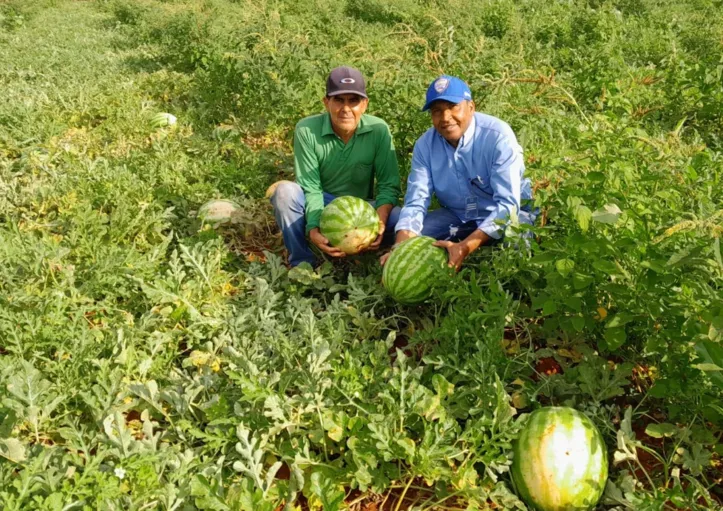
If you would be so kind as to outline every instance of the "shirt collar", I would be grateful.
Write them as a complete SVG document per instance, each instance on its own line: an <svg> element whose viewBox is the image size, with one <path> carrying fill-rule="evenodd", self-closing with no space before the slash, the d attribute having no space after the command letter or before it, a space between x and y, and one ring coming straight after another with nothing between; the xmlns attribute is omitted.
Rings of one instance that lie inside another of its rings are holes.
<svg viewBox="0 0 723 511"><path fill-rule="evenodd" d="M460 140L458 147L463 147L469 144L471 144L474 138L474 134L476 129L476 120L474 114L473 115L470 124L464 134Z"/></svg>
<svg viewBox="0 0 723 511"><path fill-rule="evenodd" d="M331 122L330 114L327 112L324 117L323 121L322 130L322 136L332 135L337 136L333 129ZM355 135L359 134L363 134L372 131L372 127L368 125L368 122L366 118L366 114L363 114L357 127L355 131Z"/></svg>

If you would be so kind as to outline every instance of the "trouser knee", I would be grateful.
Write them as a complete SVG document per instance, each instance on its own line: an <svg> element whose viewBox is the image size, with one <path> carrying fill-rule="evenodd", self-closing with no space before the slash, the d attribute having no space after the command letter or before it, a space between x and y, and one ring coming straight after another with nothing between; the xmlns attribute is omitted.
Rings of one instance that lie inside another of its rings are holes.
<svg viewBox="0 0 723 511"><path fill-rule="evenodd" d="M297 183L288 181L281 181L278 185L270 199L272 206L278 211L299 210L299 209L303 210L304 204L304 193L302 189Z"/></svg>

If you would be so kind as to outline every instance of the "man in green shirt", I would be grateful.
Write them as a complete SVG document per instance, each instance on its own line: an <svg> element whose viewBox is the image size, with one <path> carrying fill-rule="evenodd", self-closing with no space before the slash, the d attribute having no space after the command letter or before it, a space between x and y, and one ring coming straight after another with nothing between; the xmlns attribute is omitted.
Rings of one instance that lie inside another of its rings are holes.
<svg viewBox="0 0 723 511"><path fill-rule="evenodd" d="M358 70L346 66L333 69L328 78L324 102L326 113L303 118L296 126L294 137L294 157L296 182L281 181L270 198L289 256L289 262L292 267L304 262L314 265L315 259L309 247L306 237L323 252L333 257L346 256L342 251L330 245L319 229L319 220L324 206L338 196L354 196L369 201L375 207L380 218L380 234L369 249L376 250L384 242L393 242L394 228L401 209L396 205L401 192L399 171L392 137L388 126L383 120L365 113L368 103L364 79Z"/></svg>

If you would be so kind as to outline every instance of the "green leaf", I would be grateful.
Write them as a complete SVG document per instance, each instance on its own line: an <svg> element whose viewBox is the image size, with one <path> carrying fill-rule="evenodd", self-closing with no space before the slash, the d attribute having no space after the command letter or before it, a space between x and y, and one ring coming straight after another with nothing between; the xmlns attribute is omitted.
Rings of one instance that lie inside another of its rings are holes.
<svg viewBox="0 0 723 511"><path fill-rule="evenodd" d="M602 208L592 213L592 220L598 222L608 224L615 224L618 220L622 212L617 205L613 204L608 204Z"/></svg>
<svg viewBox="0 0 723 511"><path fill-rule="evenodd" d="M634 319L633 315L626 313L619 313L614 315L609 318L606 324L606 328L615 328L620 327L625 325Z"/></svg>
<svg viewBox="0 0 723 511"><path fill-rule="evenodd" d="M555 301L553 300L547 300L543 305L543 315L549 315L554 314L557 310L557 305Z"/></svg>
<svg viewBox="0 0 723 511"><path fill-rule="evenodd" d="M625 343L626 339L626 332L624 328L611 328L606 330L605 335L605 340L607 347L608 351L614 351L621 347Z"/></svg>
<svg viewBox="0 0 723 511"><path fill-rule="evenodd" d="M588 286L594 281L593 277L579 273L575 273L573 277L573 287L575 290L579 290L583 289Z"/></svg>
<svg viewBox="0 0 723 511"><path fill-rule="evenodd" d="M585 233L589 228L590 223L592 216L592 212L587 206L581 205L576 208L575 213L575 217L581 230Z"/></svg>
<svg viewBox="0 0 723 511"><path fill-rule="evenodd" d="M450 383L443 375L439 374L435 374L432 378L432 384L436 392L439 396L443 398L452 395L454 390L454 384Z"/></svg>
<svg viewBox="0 0 723 511"><path fill-rule="evenodd" d="M610 275L615 274L619 274L620 270L614 262L603 260L597 260L593 263L593 267L598 270Z"/></svg>
<svg viewBox="0 0 723 511"><path fill-rule="evenodd" d="M655 438L672 437L678 430L675 425L667 423L661 423L657 424L651 424L646 427L645 433L649 436Z"/></svg>
<svg viewBox="0 0 723 511"><path fill-rule="evenodd" d="M703 340L695 345L695 349L701 361L694 366L706 373L713 383L723 389L723 372L720 371L723 366L723 345L707 340Z"/></svg>
<svg viewBox="0 0 723 511"><path fill-rule="evenodd" d="M581 332L584 330L585 324L585 318L581 316L574 316L571 320L572 324L576 331Z"/></svg>
<svg viewBox="0 0 723 511"><path fill-rule="evenodd" d="M8 460L17 463L23 462L26 458L26 451L24 446L18 439L12 438L8 438L4 439L0 439L0 457L6 458Z"/></svg>
<svg viewBox="0 0 723 511"><path fill-rule="evenodd" d="M319 470L311 474L311 491L321 500L324 511L339 511L343 502L345 493L328 477Z"/></svg>
<svg viewBox="0 0 723 511"><path fill-rule="evenodd" d="M572 271L574 269L575 265L574 261L567 259L561 259L556 262L556 268L559 273L564 277L568 276Z"/></svg>

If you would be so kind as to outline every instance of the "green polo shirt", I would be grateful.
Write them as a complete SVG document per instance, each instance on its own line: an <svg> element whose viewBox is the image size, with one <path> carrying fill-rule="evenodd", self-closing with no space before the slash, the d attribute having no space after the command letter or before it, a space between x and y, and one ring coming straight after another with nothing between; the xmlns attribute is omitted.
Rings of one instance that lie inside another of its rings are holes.
<svg viewBox="0 0 723 511"><path fill-rule="evenodd" d="M294 157L296 180L305 193L306 233L318 226L324 203L323 192L338 196L353 196L368 200L375 199L377 208L386 204L397 205L401 192L398 164L391 134L388 126L382 119L369 115L363 114L352 138L345 144L333 131L329 114L325 113L304 118L296 125L294 139Z"/></svg>

